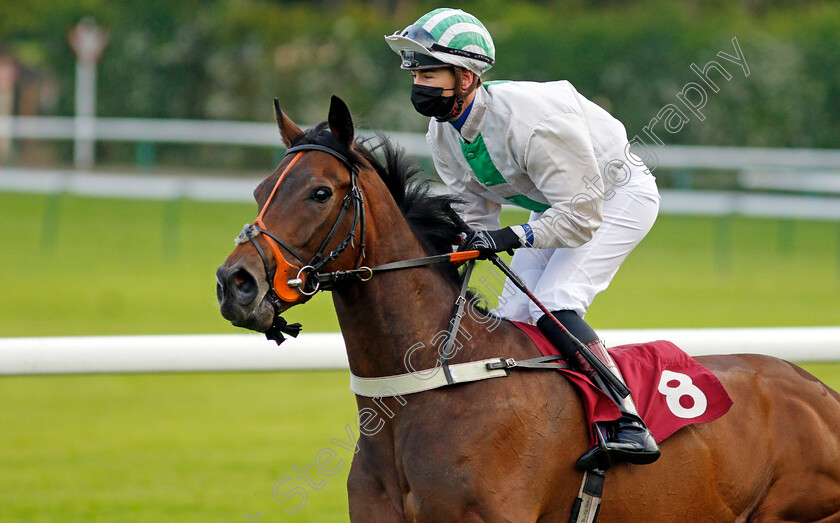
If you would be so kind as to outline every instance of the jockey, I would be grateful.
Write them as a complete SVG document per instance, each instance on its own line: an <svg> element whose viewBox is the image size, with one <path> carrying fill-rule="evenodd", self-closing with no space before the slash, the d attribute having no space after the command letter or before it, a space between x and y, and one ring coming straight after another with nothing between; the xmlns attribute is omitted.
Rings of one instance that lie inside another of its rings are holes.
<svg viewBox="0 0 840 523"><path fill-rule="evenodd" d="M410 71L413 78L411 100L418 113L431 117L427 137L436 170L453 195L466 202L458 211L471 229L458 250L479 250L484 255L525 247L515 252L511 266L562 324L604 363L623 383L621 374L595 331L582 319L595 296L607 287L623 261L652 227L659 209L659 196L653 176L638 157L630 153L625 127L603 109L577 92L567 80L545 83L512 81L482 82L482 77L494 64L495 50L491 35L477 18L460 10L444 8L431 11L403 30L384 38L402 60L401 68ZM638 464L652 463L659 457L659 447L639 416L631 396L623 398L607 386L605 392L617 402L623 417L607 426L596 427L607 443L586 452L577 463L587 470L620 460ZM507 319L535 323L577 370L595 379L597 372L569 338L546 316L508 281L495 311ZM500 207L507 202L532 211L527 223L500 229Z"/></svg>

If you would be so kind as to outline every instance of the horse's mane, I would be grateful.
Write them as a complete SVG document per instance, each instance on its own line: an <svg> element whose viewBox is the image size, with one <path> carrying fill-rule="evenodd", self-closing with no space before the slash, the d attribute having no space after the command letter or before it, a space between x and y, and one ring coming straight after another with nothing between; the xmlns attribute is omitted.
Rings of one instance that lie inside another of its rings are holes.
<svg viewBox="0 0 840 523"><path fill-rule="evenodd" d="M413 161L406 157L404 151L380 133L374 138L357 138L352 151L337 141L327 127L327 122L322 122L297 138L291 145L318 143L333 148L348 158L351 162L362 165L366 162L370 164L385 184L414 233L429 255L448 253L459 240L459 234L465 231L465 225L452 207L461 201L446 194L436 194L432 189L428 180L420 179L421 168ZM456 285L460 285L463 279L452 264L439 264L448 279Z"/></svg>

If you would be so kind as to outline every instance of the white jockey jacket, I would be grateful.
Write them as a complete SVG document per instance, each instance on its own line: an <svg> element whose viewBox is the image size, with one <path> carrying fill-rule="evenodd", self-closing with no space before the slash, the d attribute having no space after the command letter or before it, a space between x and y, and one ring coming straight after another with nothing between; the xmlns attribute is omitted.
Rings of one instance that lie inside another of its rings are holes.
<svg viewBox="0 0 840 523"><path fill-rule="evenodd" d="M523 245L538 248L576 247L588 242L601 224L604 192L626 185L637 174L649 173L641 160L630 152L625 127L603 109L583 96L566 80L546 83L501 81L488 83L478 88L470 112L459 133L450 123L431 119L427 137L437 172L453 194L466 202L459 210L466 223L474 229L498 229L501 204L511 203L537 213L526 226L513 226Z"/></svg>

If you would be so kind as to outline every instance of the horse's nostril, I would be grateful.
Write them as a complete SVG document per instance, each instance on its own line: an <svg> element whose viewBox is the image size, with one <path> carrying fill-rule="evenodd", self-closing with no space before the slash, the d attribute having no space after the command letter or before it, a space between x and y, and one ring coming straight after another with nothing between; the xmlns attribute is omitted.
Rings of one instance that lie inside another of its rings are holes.
<svg viewBox="0 0 840 523"><path fill-rule="evenodd" d="M238 300L244 304L250 303L256 297L258 289L258 285L255 279L248 271L243 268L240 268L233 272L229 280L233 285Z"/></svg>

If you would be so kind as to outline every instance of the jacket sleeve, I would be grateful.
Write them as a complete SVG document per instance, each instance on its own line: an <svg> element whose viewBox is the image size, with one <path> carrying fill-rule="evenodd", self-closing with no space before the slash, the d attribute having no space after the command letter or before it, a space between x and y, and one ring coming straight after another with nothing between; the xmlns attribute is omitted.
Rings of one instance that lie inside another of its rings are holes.
<svg viewBox="0 0 840 523"><path fill-rule="evenodd" d="M533 232L532 247L539 248L577 247L589 241L602 222L604 187L587 127L582 116L574 113L556 114L544 119L534 127L525 145L522 157L524 168L537 188L552 206L529 224ZM523 226L515 226L514 230L526 244L526 237Z"/></svg>
<svg viewBox="0 0 840 523"><path fill-rule="evenodd" d="M457 167L457 162L452 159L448 162L444 160L442 155L434 145L427 134L427 138L436 170L441 179L446 185L451 195L461 200L462 204L456 206L456 210L469 227L479 230L488 230L500 228L500 217L501 205L471 191L455 174L451 166Z"/></svg>

